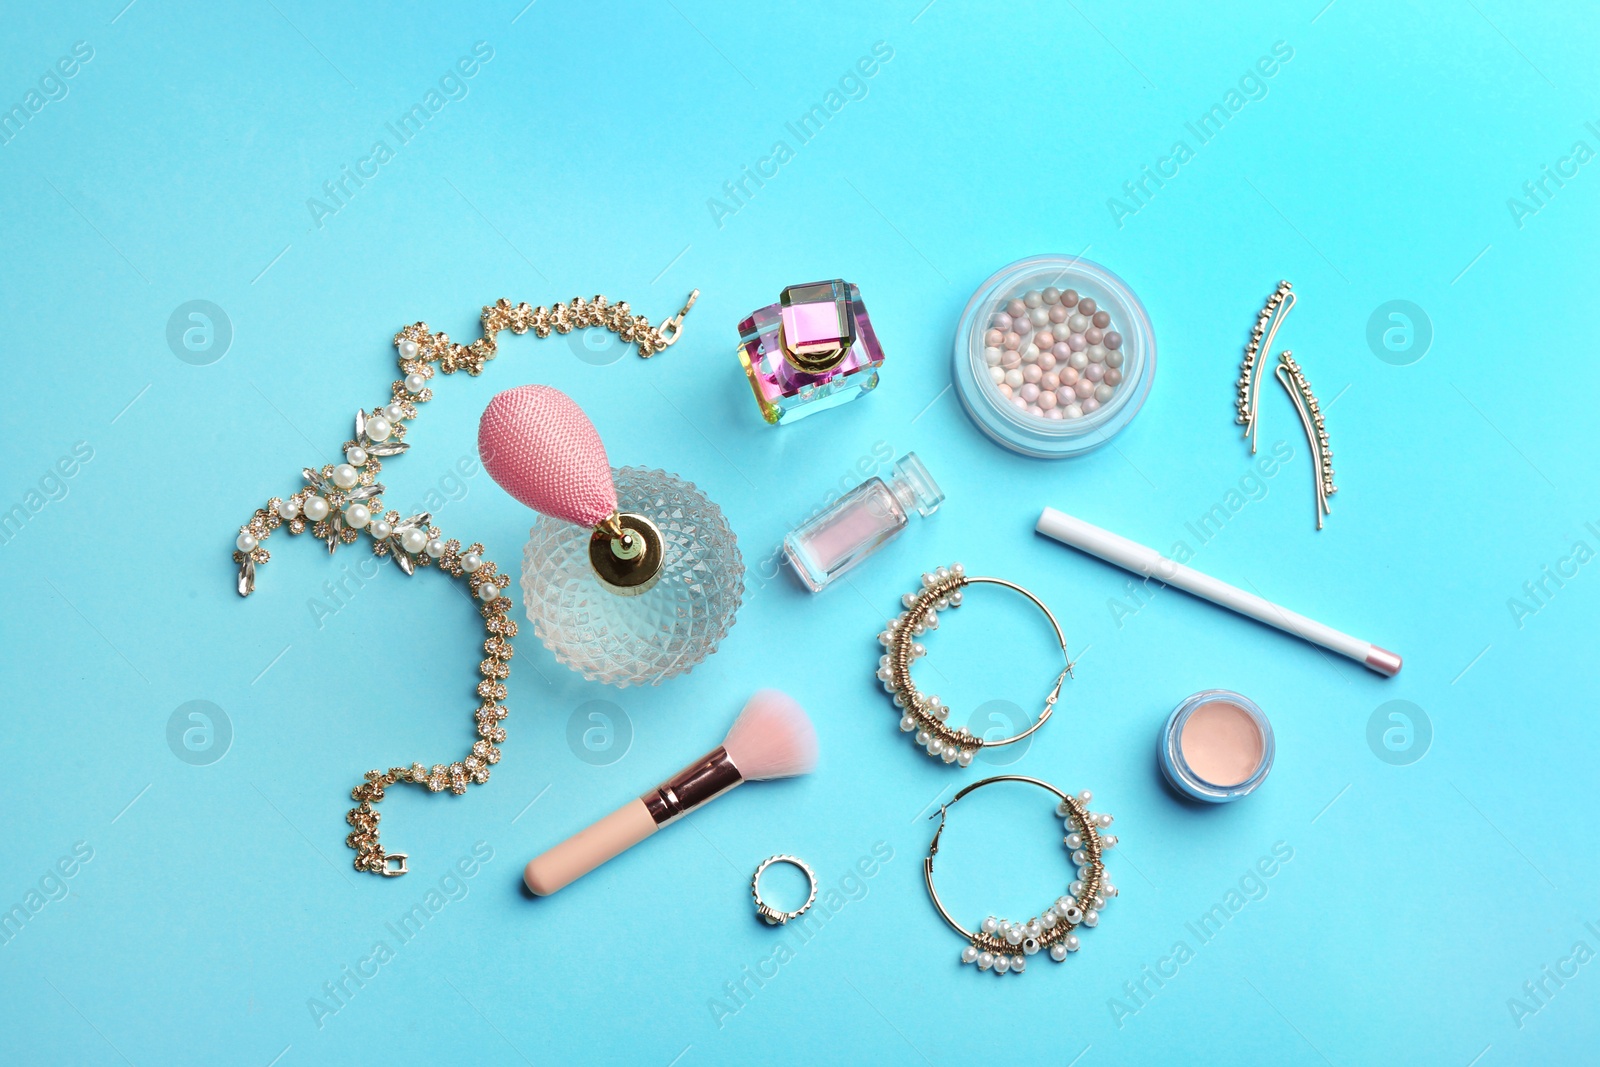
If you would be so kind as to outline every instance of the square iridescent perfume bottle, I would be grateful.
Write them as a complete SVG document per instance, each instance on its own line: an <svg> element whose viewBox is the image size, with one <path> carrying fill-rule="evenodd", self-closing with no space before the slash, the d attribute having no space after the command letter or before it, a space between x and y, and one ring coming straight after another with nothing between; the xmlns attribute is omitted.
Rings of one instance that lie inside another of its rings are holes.
<svg viewBox="0 0 1600 1067"><path fill-rule="evenodd" d="M856 285L837 279L784 288L778 302L754 312L740 324L739 356L765 420L774 424L795 419L848 402L876 388L883 354Z"/></svg>

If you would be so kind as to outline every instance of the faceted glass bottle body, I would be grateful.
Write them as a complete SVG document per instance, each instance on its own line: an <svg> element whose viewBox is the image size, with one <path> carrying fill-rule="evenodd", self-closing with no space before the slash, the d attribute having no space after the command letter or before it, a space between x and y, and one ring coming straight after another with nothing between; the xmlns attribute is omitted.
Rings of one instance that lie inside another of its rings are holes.
<svg viewBox="0 0 1600 1067"><path fill-rule="evenodd" d="M540 514L525 549L521 584L525 609L538 637L560 662L591 680L620 687L657 684L691 669L715 651L733 623L742 600L744 568L735 538L719 507L690 483L659 470L625 466L612 469L620 510L645 516L657 526L664 544L662 572L655 584L639 595L618 595L598 580L589 553L592 529Z"/></svg>
<svg viewBox="0 0 1600 1067"><path fill-rule="evenodd" d="M839 280L786 288L779 302L760 309L740 323L739 355L764 418L770 423L788 422L852 400L875 388L884 356L856 285Z"/></svg>
<svg viewBox="0 0 1600 1067"><path fill-rule="evenodd" d="M811 592L818 592L899 534L908 524L912 510L925 517L935 512L944 498L943 493L915 453L909 453L896 462L890 482L874 477L858 486L826 510L810 519L784 538L784 553L797 575Z"/></svg>

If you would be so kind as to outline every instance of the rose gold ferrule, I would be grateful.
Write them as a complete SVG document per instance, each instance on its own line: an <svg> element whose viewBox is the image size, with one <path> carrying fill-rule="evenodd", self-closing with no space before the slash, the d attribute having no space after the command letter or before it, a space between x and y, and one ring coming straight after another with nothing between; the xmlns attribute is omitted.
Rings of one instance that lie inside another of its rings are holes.
<svg viewBox="0 0 1600 1067"><path fill-rule="evenodd" d="M640 798L658 827L672 822L742 782L743 778L724 747L719 746Z"/></svg>

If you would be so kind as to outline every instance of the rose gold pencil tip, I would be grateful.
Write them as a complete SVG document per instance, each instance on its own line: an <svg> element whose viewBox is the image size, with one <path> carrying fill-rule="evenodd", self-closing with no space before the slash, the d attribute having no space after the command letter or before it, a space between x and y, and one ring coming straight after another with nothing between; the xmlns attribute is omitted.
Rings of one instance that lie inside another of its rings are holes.
<svg viewBox="0 0 1600 1067"><path fill-rule="evenodd" d="M1398 674L1402 666L1402 658L1397 654L1373 645L1365 658L1365 665L1380 673L1390 676Z"/></svg>

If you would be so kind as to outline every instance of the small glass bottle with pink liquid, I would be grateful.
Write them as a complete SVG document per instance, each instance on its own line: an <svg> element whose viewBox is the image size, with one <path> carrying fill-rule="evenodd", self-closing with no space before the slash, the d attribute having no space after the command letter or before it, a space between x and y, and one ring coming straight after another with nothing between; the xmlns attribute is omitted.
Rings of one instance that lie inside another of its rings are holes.
<svg viewBox="0 0 1600 1067"><path fill-rule="evenodd" d="M889 482L879 477L871 478L791 532L784 540L784 553L795 572L810 591L817 593L907 528L912 511L924 517L935 513L945 496L916 454L908 452L895 463Z"/></svg>

